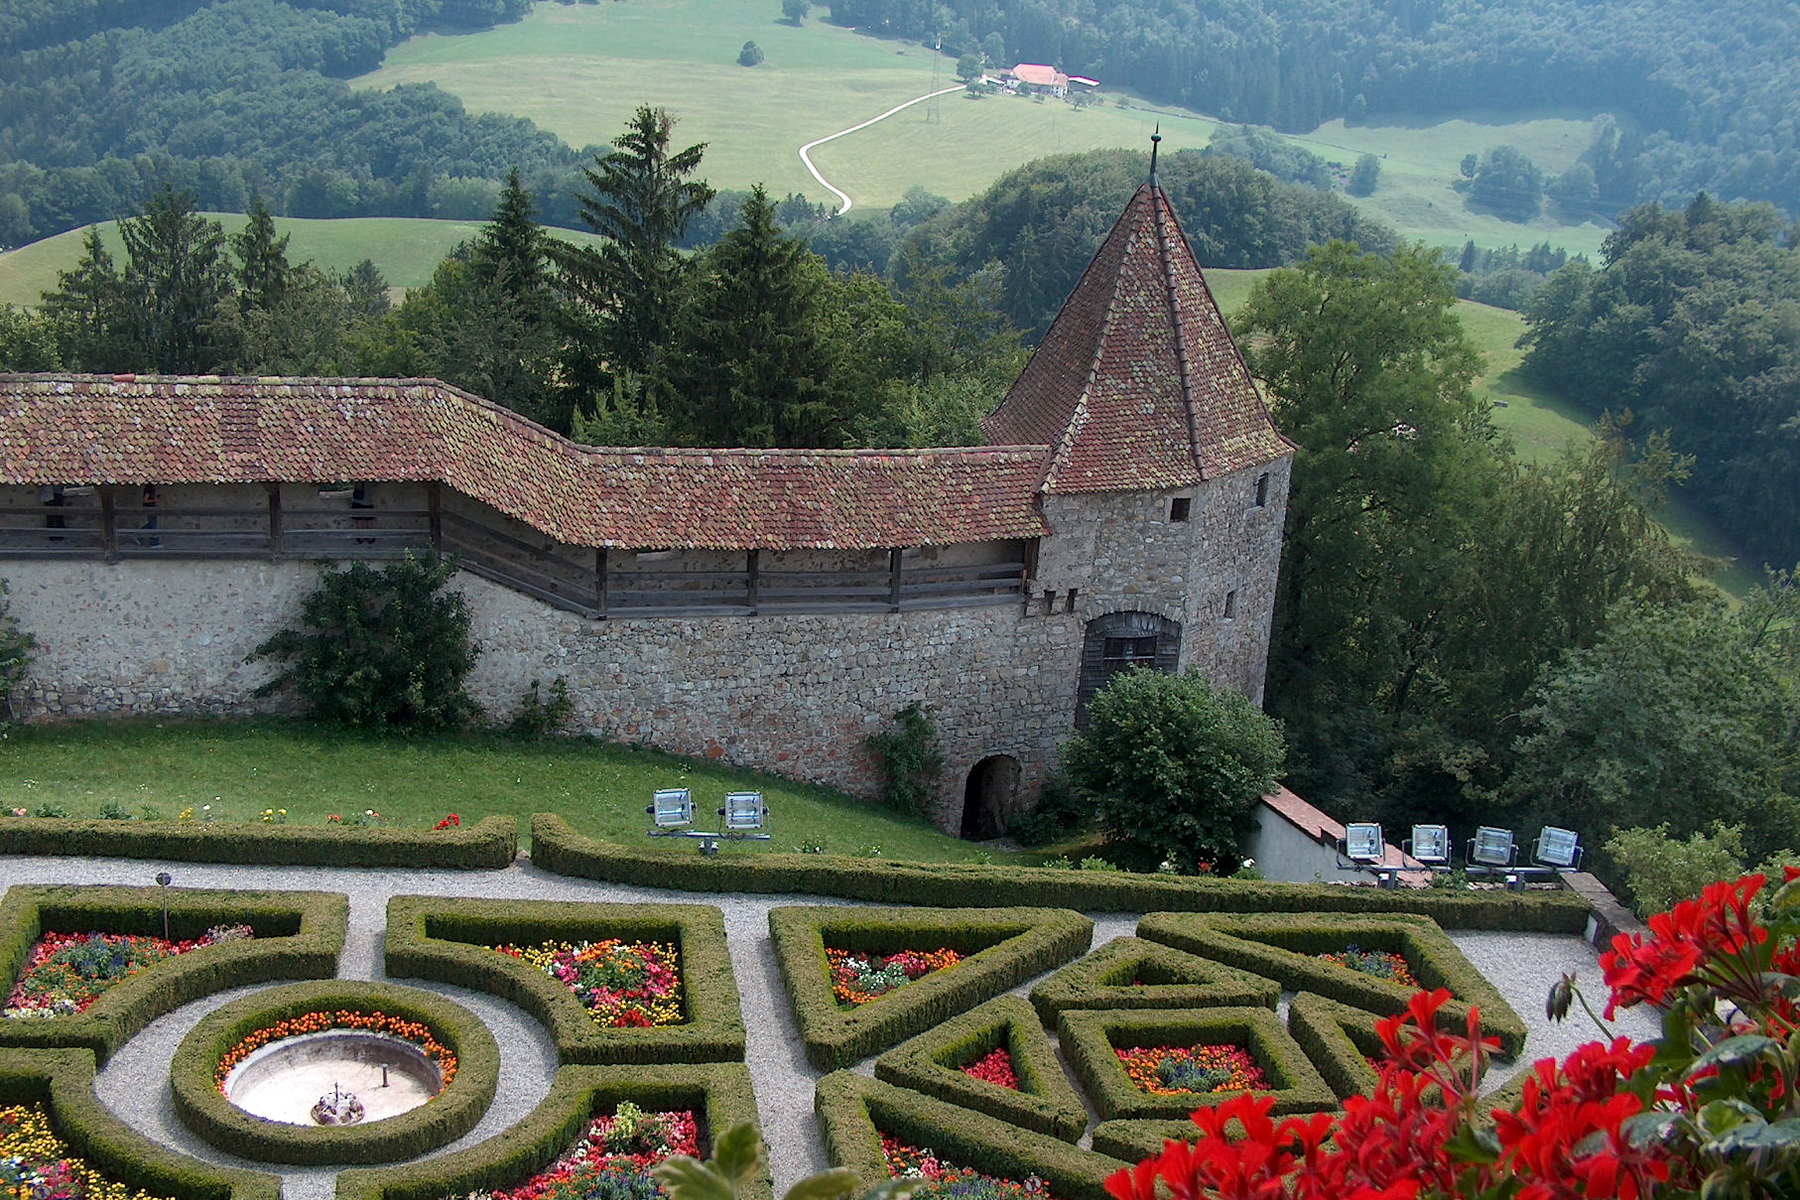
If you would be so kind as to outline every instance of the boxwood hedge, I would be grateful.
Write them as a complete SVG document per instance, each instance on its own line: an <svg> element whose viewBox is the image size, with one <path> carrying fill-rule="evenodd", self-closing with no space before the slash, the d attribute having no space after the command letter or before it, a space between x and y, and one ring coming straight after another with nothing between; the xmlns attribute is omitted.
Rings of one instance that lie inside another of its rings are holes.
<svg viewBox="0 0 1800 1200"><path fill-rule="evenodd" d="M496 815L467 826L442 830L357 827L338 825L308 826L239 822L85 820L54 818L0 818L0 855L88 856L217 863L318 866L501 869L511 865L517 855L517 823L514 817Z"/></svg>
<svg viewBox="0 0 1800 1200"><path fill-rule="evenodd" d="M1014 1125L1073 1143L1086 1131L1088 1116L1080 1098L1069 1084L1049 1040L1029 1003L1015 996L999 996L883 1054L875 1063L876 1078L990 1115ZM960 1069L998 1048L1007 1049L1019 1085L1016 1091L971 1077Z"/></svg>
<svg viewBox="0 0 1800 1200"><path fill-rule="evenodd" d="M165 899L168 935L178 940L197 937L216 924L250 924L256 937L216 944L176 956L114 984L84 1012L39 1020L0 1021L0 1045L85 1047L104 1063L120 1046L152 1020L187 1003L220 990L281 979L325 978L334 975L345 938L348 899L339 893L234 891L168 888L110 886L19 886L9 888L0 904L0 980L13 981L23 971L32 946L47 932L92 932L162 936Z"/></svg>
<svg viewBox="0 0 1800 1200"><path fill-rule="evenodd" d="M1086 912L1410 912L1430 916L1444 928L1583 933L1589 910L1586 900L1572 892L1479 892L1314 885L996 865L931 864L875 861L844 856L725 851L713 856L608 843L576 833L560 815L539 813L532 818L532 862L540 868L567 876L690 891L833 896L880 903L983 907L1023 904L1070 908Z"/></svg>
<svg viewBox="0 0 1800 1200"><path fill-rule="evenodd" d="M1357 1094L1367 1094L1377 1083L1377 1073L1367 1060L1385 1053L1374 1027L1377 1017L1366 1009L1360 1009L1308 992L1301 992L1289 1003L1288 1030L1340 1099Z"/></svg>
<svg viewBox="0 0 1800 1200"><path fill-rule="evenodd" d="M397 895L388 902L385 965L388 976L428 978L495 994L526 1010L550 1030L563 1063L652 1063L743 1060L745 1031L720 909L708 906L672 904L652 905L489 900ZM518 959L487 948L495 945L595 941L608 938L673 943L678 948L686 1022L653 1028L606 1028L596 1024L564 985Z"/></svg>
<svg viewBox="0 0 1800 1200"><path fill-rule="evenodd" d="M1275 1008L1282 988L1274 981L1144 939L1129 937L1115 939L1038 983L1031 991L1031 1001L1045 1025L1053 1025L1059 1012L1074 1009L1195 1008L1213 1006L1246 1006Z"/></svg>
<svg viewBox="0 0 1800 1200"><path fill-rule="evenodd" d="M563 1066L546 1097L527 1117L492 1138L455 1153L402 1166L345 1171L338 1178L336 1200L433 1200L516 1186L557 1159L589 1121L627 1100L649 1111L691 1109L701 1115L702 1142L735 1123L757 1120L757 1109L747 1069L736 1062L650 1066ZM738 1193L738 1200L772 1200L767 1168Z"/></svg>
<svg viewBox="0 0 1800 1200"><path fill-rule="evenodd" d="M1274 1012L1263 1008L1242 1007L1181 1010L1065 1011L1059 1016L1058 1027L1065 1056L1102 1119L1179 1119L1201 1106L1218 1103L1242 1093L1233 1091L1152 1095L1134 1085L1117 1055L1117 1049L1131 1047L1188 1046L1200 1043L1236 1045L1248 1049L1271 1083L1275 1115L1327 1111L1337 1107L1337 1097Z"/></svg>
<svg viewBox="0 0 1800 1200"><path fill-rule="evenodd" d="M943 909L799 906L771 908L769 918L773 945L811 1063L825 1070L846 1066L919 1033L1081 953L1091 942L1093 921L1067 910L1028 908ZM847 1011L840 1008L831 991L826 946L886 955L905 949L953 949L968 957L952 967L930 974L874 1001Z"/></svg>
<svg viewBox="0 0 1800 1200"><path fill-rule="evenodd" d="M889 1178L879 1140L883 1132L936 1153L943 1160L1003 1178L1022 1181L1035 1174L1059 1200L1108 1200L1103 1180L1128 1164L1018 1127L993 1117L848 1071L838 1071L819 1080L815 1105L830 1162L856 1172L864 1192Z"/></svg>
<svg viewBox="0 0 1800 1200"><path fill-rule="evenodd" d="M176 1113L190 1130L217 1148L253 1160L313 1165L336 1163L374 1163L414 1157L461 1137L477 1124L491 1102L497 1085L499 1050L481 1019L441 996L415 989L364 981L332 980L288 985L258 992L227 1004L202 1019L179 1045L171 1064L171 1087ZM383 1120L348 1126L303 1126L261 1119L232 1105L213 1082L221 1058L252 1032L313 1011L347 1011L383 1014L426 1024L457 1059L456 1076L435 1098L419 1108Z"/></svg>
<svg viewBox="0 0 1800 1200"><path fill-rule="evenodd" d="M90 1050L77 1048L0 1050L0 1104L45 1104L55 1133L85 1162L129 1187L180 1200L280 1200L280 1179L272 1174L229 1168L204 1162L150 1142L111 1113L95 1094L96 1059Z"/></svg>
<svg viewBox="0 0 1800 1200"><path fill-rule="evenodd" d="M1153 913L1139 921L1138 935L1278 981L1287 989L1311 991L1382 1015L1403 1012L1415 989L1321 960L1318 955L1338 951L1353 943L1364 949L1402 953L1423 988L1447 988L1457 999L1444 1007L1442 1018L1461 1026L1470 1005L1479 1006L1483 1031L1500 1039L1502 1053L1514 1057L1524 1048L1527 1028L1496 989L1429 918L1403 914L1360 916L1330 913L1245 915Z"/></svg>

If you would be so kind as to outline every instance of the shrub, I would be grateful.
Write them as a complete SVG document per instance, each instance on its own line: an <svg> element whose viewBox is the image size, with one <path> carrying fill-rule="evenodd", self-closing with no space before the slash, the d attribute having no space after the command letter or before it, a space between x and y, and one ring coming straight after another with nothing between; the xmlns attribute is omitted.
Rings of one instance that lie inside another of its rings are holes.
<svg viewBox="0 0 1800 1200"><path fill-rule="evenodd" d="M408 730L446 729L464 725L477 710L462 684L478 653L470 638L471 619L464 595L444 588L457 571L449 560L408 554L377 571L361 562L323 576L317 588L302 601L300 628L280 631L253 650L245 661L267 658L287 660L290 665L255 692L262 697L290 685L306 699L314 717L354 727Z"/></svg>
<svg viewBox="0 0 1800 1200"><path fill-rule="evenodd" d="M0 854L69 856L73 855L242 864L437 867L456 869L502 869L512 864L517 851L517 823L511 815L495 815L473 824L445 830L372 828L354 829L338 823L314 828L258 822L215 822L191 819L130 821L59 819L0 822Z"/></svg>
<svg viewBox="0 0 1800 1200"><path fill-rule="evenodd" d="M1092 817L1091 805L1083 801L1066 777L1056 774L1046 781L1037 803L1031 811L1013 818L1009 823L1008 833L1024 846L1041 846L1082 831Z"/></svg>
<svg viewBox="0 0 1800 1200"><path fill-rule="evenodd" d="M1679 901L1698 896L1707 883L1737 874L1744 866L1743 826L1714 821L1707 832L1694 832L1685 840L1670 837L1667 823L1651 828L1618 829L1603 849L1623 873L1625 890L1629 893L1634 911L1641 917L1671 909Z"/></svg>
<svg viewBox="0 0 1800 1200"><path fill-rule="evenodd" d="M1063 766L1077 788L1093 801L1098 818L1108 832L1154 857L1169 856L1184 873L1241 861L1240 844L1260 798L1272 790L1286 753L1279 725L1238 692L1214 688L1196 672L1177 676L1139 668L1117 675L1089 703L1086 728L1063 747Z"/></svg>
<svg viewBox="0 0 1800 1200"><path fill-rule="evenodd" d="M8 722L14 717L11 701L12 692L27 676L39 645L33 636L22 630L11 612L7 581L0 579L0 712Z"/></svg>
<svg viewBox="0 0 1800 1200"><path fill-rule="evenodd" d="M540 682L533 679L517 713L508 726L508 732L516 737L528 740L540 740L560 732L567 724L573 712L573 701L569 693L566 677L558 676L550 683L547 700L540 698Z"/></svg>
<svg viewBox="0 0 1800 1200"><path fill-rule="evenodd" d="M934 784L942 772L943 761L934 724L921 705L915 702L900 710L894 717L897 729L876 733L866 739L884 781L882 798L889 807L906 812L921 811L930 799Z"/></svg>

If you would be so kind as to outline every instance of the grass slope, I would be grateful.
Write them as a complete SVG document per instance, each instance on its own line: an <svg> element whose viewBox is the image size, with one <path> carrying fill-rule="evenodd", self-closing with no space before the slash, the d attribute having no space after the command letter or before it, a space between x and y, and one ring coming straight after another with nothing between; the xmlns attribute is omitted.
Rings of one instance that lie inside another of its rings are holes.
<svg viewBox="0 0 1800 1200"><path fill-rule="evenodd" d="M7 770L0 782L0 808L60 805L73 817L94 818L109 800L137 815L147 803L171 819L186 807L210 806L213 820L257 820L264 809L286 809L288 824L322 824L331 812L346 816L374 809L396 825L419 827L456 811L465 824L497 813L525 818L535 812L556 812L583 834L628 844L645 842L645 806L657 787L689 786L702 813L710 815L727 790L762 789L771 811L772 842L735 844L732 852L792 851L808 838L821 839L831 853L854 854L876 846L884 857L926 861L967 862L979 853L975 846L834 791L782 779L584 739L523 742L481 733L452 738L386 738L281 721L100 720L14 727L5 741Z"/></svg>
<svg viewBox="0 0 1800 1200"><path fill-rule="evenodd" d="M288 254L291 263L310 261L322 269L341 273L366 258L375 262L394 289L413 287L427 282L441 260L459 243L472 238L481 226L480 222L392 218L325 220L275 217L278 232L291 236ZM72 269L79 260L85 230L73 230L25 246L0 256L0 303L36 307L43 292L56 288L58 273ZM104 222L99 227L117 262L122 262L124 253L116 222ZM229 234L239 231L247 219L242 214L210 213ZM557 229L554 234L572 240L599 241L595 235Z"/></svg>

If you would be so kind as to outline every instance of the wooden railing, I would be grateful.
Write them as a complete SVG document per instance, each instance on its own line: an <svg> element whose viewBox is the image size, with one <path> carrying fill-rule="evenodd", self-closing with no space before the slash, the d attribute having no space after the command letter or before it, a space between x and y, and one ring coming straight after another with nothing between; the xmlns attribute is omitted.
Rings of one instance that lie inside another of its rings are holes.
<svg viewBox="0 0 1800 1200"><path fill-rule="evenodd" d="M762 570L759 551L746 552L741 570L667 570L621 565L607 551L528 541L452 512L436 509L285 509L140 507L103 504L0 508L0 559L179 560L212 559L387 559L406 552L436 550L455 556L458 566L554 606L593 619L629 617L686 617L783 613L882 613L1019 603L1025 583L1025 564L1019 561L951 567L911 564L901 550L890 550L886 566L862 569Z"/></svg>

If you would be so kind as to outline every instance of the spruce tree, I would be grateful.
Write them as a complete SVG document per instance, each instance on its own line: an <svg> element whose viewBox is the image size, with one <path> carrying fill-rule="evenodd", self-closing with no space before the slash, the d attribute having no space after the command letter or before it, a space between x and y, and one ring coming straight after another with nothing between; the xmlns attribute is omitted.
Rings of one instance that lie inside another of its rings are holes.
<svg viewBox="0 0 1800 1200"><path fill-rule="evenodd" d="M43 293L41 311L53 322L64 364L74 370L109 372L125 368L130 357L125 348L126 334L123 282L97 226L89 226L83 237L83 253L73 270L59 272L57 289Z"/></svg>
<svg viewBox="0 0 1800 1200"><path fill-rule="evenodd" d="M689 266L675 247L691 219L704 210L716 193L706 183L690 178L699 167L706 146L700 143L672 154L669 147L675 119L664 109L640 105L625 133L584 172L589 192L577 198L582 221L608 240L599 249L556 243L553 248L565 296L572 306L573 330L583 341L568 366L585 384L598 384L626 371L645 372L655 363L668 331L671 311Z"/></svg>
<svg viewBox="0 0 1800 1200"><path fill-rule="evenodd" d="M683 351L671 372L679 397L685 401L693 441L708 445L840 447L845 441L845 417L832 403L830 352L821 330L820 296L827 277L822 261L799 239L782 234L773 205L759 183L744 202L741 220L705 257L706 272L685 312L681 333Z"/></svg>
<svg viewBox="0 0 1800 1200"><path fill-rule="evenodd" d="M225 237L219 224L197 213L193 195L165 187L153 196L139 215L120 223L128 255L123 288L133 357L138 368L165 373L204 373L220 369L222 352L216 338L220 305L232 295L231 271L224 255Z"/></svg>
<svg viewBox="0 0 1800 1200"><path fill-rule="evenodd" d="M532 195L523 188L518 167L510 169L493 216L476 237L469 262L480 282L496 287L514 300L535 308L545 303L548 280L546 238L535 217L536 204Z"/></svg>
<svg viewBox="0 0 1800 1200"><path fill-rule="evenodd" d="M258 195L252 200L245 228L230 237L230 245L237 262L235 275L241 312L248 313L254 310L271 311L279 304L288 286L291 269L286 254L291 235L276 237L273 219L263 199Z"/></svg>

